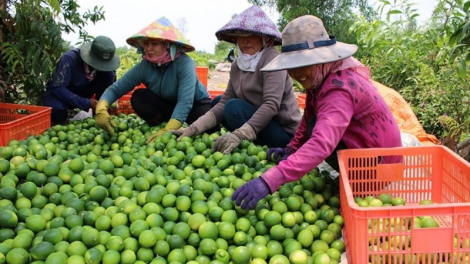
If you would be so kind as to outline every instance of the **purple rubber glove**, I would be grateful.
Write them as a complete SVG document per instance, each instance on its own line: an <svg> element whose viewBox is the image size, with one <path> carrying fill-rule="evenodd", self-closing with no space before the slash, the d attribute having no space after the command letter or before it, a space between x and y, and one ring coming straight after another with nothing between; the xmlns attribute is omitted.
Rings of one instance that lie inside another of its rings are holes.
<svg viewBox="0 0 470 264"><path fill-rule="evenodd" d="M255 208L256 204L262 199L266 197L270 193L270 189L268 185L262 177L259 177L249 181L237 189L233 192L232 200L234 200L236 205L242 207L240 208L250 210Z"/></svg>
<svg viewBox="0 0 470 264"><path fill-rule="evenodd" d="M267 160L276 162L287 159L287 158L292 152L290 148L286 147L287 148L269 148L267 152Z"/></svg>

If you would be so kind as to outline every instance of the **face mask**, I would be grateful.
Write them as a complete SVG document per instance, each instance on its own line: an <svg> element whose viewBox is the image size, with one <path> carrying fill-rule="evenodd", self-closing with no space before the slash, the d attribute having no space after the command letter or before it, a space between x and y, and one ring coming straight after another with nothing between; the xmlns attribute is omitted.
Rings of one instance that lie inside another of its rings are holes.
<svg viewBox="0 0 470 264"><path fill-rule="evenodd" d="M85 75L88 80L91 81L96 77L96 70L92 67L85 63L84 68Z"/></svg>
<svg viewBox="0 0 470 264"><path fill-rule="evenodd" d="M256 67L263 53L264 49L252 55L246 54L245 55L237 45L238 52L237 63L238 66L240 70L250 72L255 72Z"/></svg>

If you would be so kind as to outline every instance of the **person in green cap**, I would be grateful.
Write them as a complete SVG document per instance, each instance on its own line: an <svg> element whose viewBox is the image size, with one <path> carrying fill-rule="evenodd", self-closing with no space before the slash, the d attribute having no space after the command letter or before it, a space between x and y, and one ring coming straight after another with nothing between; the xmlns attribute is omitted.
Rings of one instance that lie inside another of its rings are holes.
<svg viewBox="0 0 470 264"><path fill-rule="evenodd" d="M51 107L51 124L63 124L67 122L68 118L68 109L73 109L77 108L88 112L90 108L95 112L98 101L93 98L99 99L107 87L109 87L116 79L115 70L119 67L120 63L119 57L115 52L115 44L111 39L105 36L98 36L91 42L84 43L81 47L70 50L63 54L58 64L55 72L46 85L46 91L43 97L43 105Z"/></svg>
<svg viewBox="0 0 470 264"><path fill-rule="evenodd" d="M147 89L137 89L132 93L131 104L135 112L151 126L155 126L167 121L165 127L147 138L147 142L150 142L167 131L178 129L185 123L191 124L210 109L212 101L205 87L197 78L195 62L185 53L196 50L173 24L167 18L162 17L144 28L134 35L127 39L127 43L143 54L143 60L134 66L105 91L97 105L96 124L106 130L113 136L115 125L108 113L108 106L143 82Z"/></svg>

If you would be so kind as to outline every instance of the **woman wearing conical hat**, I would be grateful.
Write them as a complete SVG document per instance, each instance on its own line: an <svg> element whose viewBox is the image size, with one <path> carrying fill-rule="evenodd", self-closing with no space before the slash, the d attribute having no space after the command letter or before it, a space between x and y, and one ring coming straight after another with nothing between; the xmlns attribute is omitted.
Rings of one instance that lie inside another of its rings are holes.
<svg viewBox="0 0 470 264"><path fill-rule="evenodd" d="M212 150L228 154L244 140L253 141L257 144L273 147L285 147L292 137L301 120L301 115L295 95L292 88L293 83L286 71L282 71L270 73L264 73L260 70L280 53L272 46L281 44L281 34L275 25L260 7L252 6L237 16L216 32L217 39L236 44L238 56L231 66L230 77L226 90L222 96L214 99L214 103L220 100L213 108L189 127L171 132L180 136L190 136L199 134L220 124L227 128L231 132L218 137L215 142Z"/></svg>
<svg viewBox="0 0 470 264"><path fill-rule="evenodd" d="M131 104L136 114L153 127L167 121L166 126L147 139L147 143L167 131L180 128L184 122L191 124L210 109L212 101L206 89L198 79L194 62L185 52L195 51L193 46L167 18L162 17L144 28L127 40L128 44L138 49L143 55L143 60L129 70L115 83L108 88L102 96L97 107L96 121L98 126L113 134L115 125L107 111L110 104L129 92L141 83L145 84L146 89L138 89L133 92L131 99Z"/></svg>
<svg viewBox="0 0 470 264"><path fill-rule="evenodd" d="M302 119L294 137L285 148L270 148L267 153L268 159L282 159L277 166L272 167L259 177L248 182L235 191L232 198L242 209L253 209L257 202L269 194L277 191L279 187L285 183L298 180L319 165L322 161L326 161L330 166L339 171L337 151L341 149L374 148L389 148L402 146L399 128L391 111L370 80L369 69L353 57L358 46L340 42L333 36L329 36L320 18L310 15L306 15L295 19L287 24L282 33L282 53L262 69L263 72L275 72L281 70L288 70L289 75L300 83L307 91L306 105ZM378 157L378 162L385 163L400 162L401 158L396 156Z"/></svg>

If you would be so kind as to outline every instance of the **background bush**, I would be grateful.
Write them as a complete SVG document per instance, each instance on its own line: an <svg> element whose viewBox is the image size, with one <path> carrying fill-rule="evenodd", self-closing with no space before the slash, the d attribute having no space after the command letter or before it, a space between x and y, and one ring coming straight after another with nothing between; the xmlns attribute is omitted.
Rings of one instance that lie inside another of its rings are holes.
<svg viewBox="0 0 470 264"><path fill-rule="evenodd" d="M383 11L382 17L387 19L369 21L361 19L354 23L350 29L356 36L361 49L366 50L359 59L370 67L373 79L399 91L412 107L425 130L441 139L450 137L450 142L444 142L458 152L457 145L469 137L470 127L470 81L466 68L469 57L468 27L469 23L468 12L470 5L470 1L440 1L431 19L422 25L416 25L416 19L418 15L410 2L406 1L381 1L378 9ZM468 150L462 155L468 156Z"/></svg>

